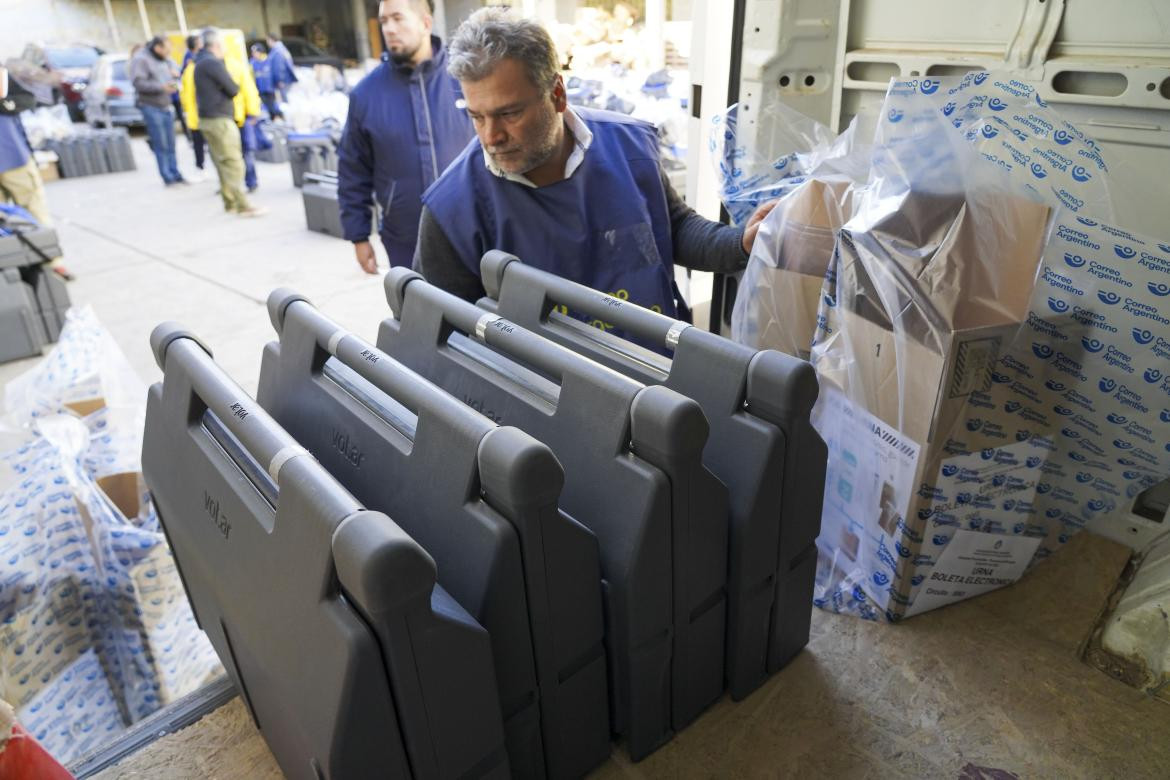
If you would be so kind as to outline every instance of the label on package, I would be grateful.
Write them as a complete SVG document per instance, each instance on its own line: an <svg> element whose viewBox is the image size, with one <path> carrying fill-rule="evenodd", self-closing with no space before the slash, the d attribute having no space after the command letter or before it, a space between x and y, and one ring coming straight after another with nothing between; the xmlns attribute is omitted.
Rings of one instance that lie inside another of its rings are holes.
<svg viewBox="0 0 1170 780"><path fill-rule="evenodd" d="M917 597L905 613L907 617L1009 585L1020 578L1039 546L1041 539L965 530L957 530L923 584Z"/></svg>

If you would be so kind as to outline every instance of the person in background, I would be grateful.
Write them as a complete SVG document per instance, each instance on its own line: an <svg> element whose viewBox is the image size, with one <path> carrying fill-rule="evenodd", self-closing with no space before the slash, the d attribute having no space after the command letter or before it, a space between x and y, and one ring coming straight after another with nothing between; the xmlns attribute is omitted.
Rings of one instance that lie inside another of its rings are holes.
<svg viewBox="0 0 1170 780"><path fill-rule="evenodd" d="M224 44L218 30L210 28L203 32L204 48L197 56L191 82L198 125L206 140L219 176L221 195L227 212L249 217L259 216L264 211L250 205L242 189L245 172L240 136L240 127L247 114L247 110L238 110L235 99L241 92L241 85L233 78L225 64ZM249 75L248 82L258 107L259 99Z"/></svg>
<svg viewBox="0 0 1170 780"><path fill-rule="evenodd" d="M271 62L271 72L276 95L280 100L287 102L288 98L286 91L291 84L297 82L292 55L276 33L269 33L267 37L268 57Z"/></svg>
<svg viewBox="0 0 1170 780"><path fill-rule="evenodd" d="M357 262L368 273L377 273L375 252L370 243L372 196L384 213L379 234L392 266L410 265L416 243L422 192L434 182L474 135L471 125L458 103L461 98L458 82L446 72L447 53L440 39L433 35L432 0L383 0L379 7L379 18L386 45L383 62L363 79L351 93L347 120L339 151L339 201L345 238L353 243Z"/></svg>
<svg viewBox="0 0 1170 780"><path fill-rule="evenodd" d="M19 117L20 112L36 107L36 99L34 95L10 78L7 68L0 64L0 196L27 211L43 227L52 227L52 222L48 209L43 182ZM66 281L71 281L74 277L65 266L61 256L50 260L49 267Z"/></svg>
<svg viewBox="0 0 1170 780"><path fill-rule="evenodd" d="M269 58L264 44L257 42L251 46L251 64L253 75L261 100L271 119L283 118L275 93L275 85L272 72L272 60Z"/></svg>
<svg viewBox="0 0 1170 780"><path fill-rule="evenodd" d="M178 171L175 151L175 120L170 97L178 91L178 83L169 59L170 47L169 41L161 36L155 36L131 59L129 71L132 83L137 93L138 103L143 115L152 150L155 155L159 172L166 186L187 183Z"/></svg>
<svg viewBox="0 0 1170 780"><path fill-rule="evenodd" d="M180 110L184 116L194 154L196 167L200 172L199 176L201 177L205 164L205 141L201 132L198 128L196 115L194 125L191 124L191 112L182 107L182 102L180 98ZM180 69L181 79L185 78L189 68L193 68L196 56L203 46L201 36L194 34L188 36L186 40L186 48Z"/></svg>
<svg viewBox="0 0 1170 780"><path fill-rule="evenodd" d="M691 210L672 188L659 160L657 133L652 125L621 114L569 106L555 48L547 31L539 24L495 7L475 11L457 30L448 48L449 70L459 80L477 137L425 193L414 265L430 282L473 302L485 294L480 277L480 258L489 248L507 251L535 266L674 318L689 320L689 312L674 282L674 264L705 271L734 272L745 267L761 221L775 202L760 206L743 229L710 221Z"/></svg>

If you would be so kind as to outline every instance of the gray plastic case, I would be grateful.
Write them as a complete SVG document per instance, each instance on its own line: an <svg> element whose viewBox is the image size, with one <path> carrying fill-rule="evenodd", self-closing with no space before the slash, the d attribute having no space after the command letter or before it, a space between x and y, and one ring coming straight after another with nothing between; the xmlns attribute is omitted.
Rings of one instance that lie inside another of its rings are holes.
<svg viewBox="0 0 1170 780"><path fill-rule="evenodd" d="M306 225L309 230L340 238L344 238L338 199L338 181L336 172L327 171L319 173L306 172L303 176L302 195L306 219Z"/></svg>
<svg viewBox="0 0 1170 780"><path fill-rule="evenodd" d="M37 308L32 290L22 279L18 268L0 269L0 363L41 354L41 350L47 341L44 325Z"/></svg>
<svg viewBox="0 0 1170 780"><path fill-rule="evenodd" d="M329 136L307 137L291 136L285 141L292 173L294 187L303 187L305 173L318 173L337 170L337 158L335 142Z"/></svg>
<svg viewBox="0 0 1170 780"><path fill-rule="evenodd" d="M414 777L418 778L507 777L508 765L488 634L437 584L434 562L422 548L384 514L367 511L217 367L204 347L177 325L165 322L153 331L150 342L165 379L149 390L142 465L198 623L208 635L284 773L291 778Z"/></svg>
<svg viewBox="0 0 1170 780"><path fill-rule="evenodd" d="M708 425L696 403L662 387L648 388L479 309L425 282L418 274L396 267L386 277L387 296L397 317L382 322L377 346L496 422L516 426L549 445L566 470L561 506L596 534L600 546L610 678L611 721L616 732L626 735L632 758L642 758L692 720L722 693L727 531L726 490L700 463Z"/></svg>
<svg viewBox="0 0 1170 780"><path fill-rule="evenodd" d="M730 499L727 678L732 698L742 699L783 666L808 642L827 450L808 418L819 391L814 370L807 362L772 350L758 351L532 267L503 252L491 251L481 261L482 280L488 295L479 305L645 384L663 384L700 403L712 428L703 461L728 487ZM572 318L554 313L556 305L608 322L629 334L673 351L673 360Z"/></svg>
<svg viewBox="0 0 1170 780"><path fill-rule="evenodd" d="M257 401L367 507L389 514L436 559L440 582L490 633L512 772L517 777L579 778L605 760L610 753L598 544L594 534L557 509L564 473L549 448L516 428L502 428L325 317L301 296L289 290L276 290L268 297L269 314L281 340L265 347Z"/></svg>

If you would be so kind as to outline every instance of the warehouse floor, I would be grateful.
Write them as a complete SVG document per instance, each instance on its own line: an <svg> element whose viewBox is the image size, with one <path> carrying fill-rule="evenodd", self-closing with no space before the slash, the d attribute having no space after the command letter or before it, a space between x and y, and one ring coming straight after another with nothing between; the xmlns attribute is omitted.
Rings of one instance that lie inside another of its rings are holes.
<svg viewBox="0 0 1170 780"><path fill-rule="evenodd" d="M788 668L743 702L721 701L664 748L635 766L618 747L596 777L932 777L971 778L1170 777L1170 708L1082 663L1080 653L1129 558L1128 548L1084 534L1016 586L891 627L815 611L811 644ZM263 219L245 220L223 214L212 178L188 188L163 189L142 139L135 139L138 172L49 183L48 195L70 266L80 277L69 288L75 304L91 304L144 381L160 377L146 342L152 326L167 318L185 323L210 346L223 366L250 392L256 386L262 345L274 337L263 302L272 288L287 285L308 296L330 316L371 340L387 311L380 279L359 271L348 243L306 231L299 193L292 186L288 166L260 164L257 204L271 209ZM102 774L101 778L264 778L280 773L238 698L191 727L160 740ZM0 366L0 383L29 367L27 361ZM180 142L180 168L191 170L191 152Z"/></svg>

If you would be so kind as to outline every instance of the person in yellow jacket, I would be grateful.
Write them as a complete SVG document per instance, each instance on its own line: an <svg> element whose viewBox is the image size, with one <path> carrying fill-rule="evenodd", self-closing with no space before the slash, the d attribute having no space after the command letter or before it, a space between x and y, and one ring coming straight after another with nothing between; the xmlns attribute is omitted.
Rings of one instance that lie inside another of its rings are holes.
<svg viewBox="0 0 1170 780"><path fill-rule="evenodd" d="M224 64L229 75L240 89L233 99L234 119L240 130L245 173L245 186L249 192L254 192L258 186L255 162L257 123L261 113L262 102L249 62L230 50L225 53ZM191 60L181 75L180 100L188 128L192 131L199 130L199 120L196 99L194 73L196 62Z"/></svg>

